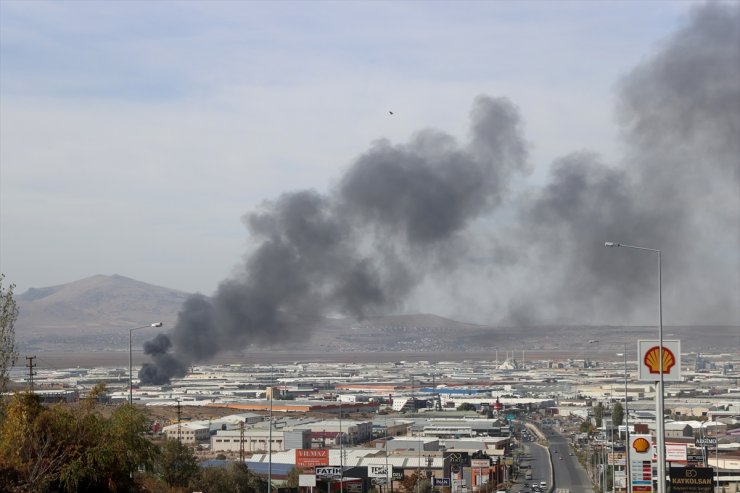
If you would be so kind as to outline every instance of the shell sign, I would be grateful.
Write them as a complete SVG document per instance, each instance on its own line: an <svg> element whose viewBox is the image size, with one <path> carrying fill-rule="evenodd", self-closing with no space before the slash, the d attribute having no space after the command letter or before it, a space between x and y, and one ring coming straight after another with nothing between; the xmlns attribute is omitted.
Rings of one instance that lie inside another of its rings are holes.
<svg viewBox="0 0 740 493"><path fill-rule="evenodd" d="M663 346L662 357L661 359L660 343L656 340L642 340L638 342L638 356L639 380L644 381L657 381L660 377L660 367L662 358L663 376L663 381L681 381L680 348L680 340L663 340Z"/></svg>
<svg viewBox="0 0 740 493"><path fill-rule="evenodd" d="M636 453L644 454L650 450L651 445L650 441L644 437L637 437L632 443L632 447Z"/></svg>

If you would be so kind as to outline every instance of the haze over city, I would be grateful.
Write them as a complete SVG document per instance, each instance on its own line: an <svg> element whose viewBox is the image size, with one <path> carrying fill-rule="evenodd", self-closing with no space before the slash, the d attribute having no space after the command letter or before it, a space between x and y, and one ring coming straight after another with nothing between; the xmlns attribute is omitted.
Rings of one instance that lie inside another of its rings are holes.
<svg viewBox="0 0 740 493"><path fill-rule="evenodd" d="M297 2L225 1L119 2L0 0L0 492L158 492L343 493L740 493L740 1L626 1Z"/></svg>
<svg viewBox="0 0 740 493"><path fill-rule="evenodd" d="M666 324L740 324L740 205L738 195L738 9L735 3L628 2L604 3L577 2L389 4L220 3L110 4L4 2L2 20L2 241L0 268L20 290L68 282L98 273L118 273L159 285L215 296L214 315L222 326L243 326L245 317L271 338L285 314L355 315L430 312L466 321L522 325L554 323L652 324L655 318L656 260L648 255L604 249L604 241L618 241L663 249ZM188 306L200 314L212 309L193 298Z"/></svg>

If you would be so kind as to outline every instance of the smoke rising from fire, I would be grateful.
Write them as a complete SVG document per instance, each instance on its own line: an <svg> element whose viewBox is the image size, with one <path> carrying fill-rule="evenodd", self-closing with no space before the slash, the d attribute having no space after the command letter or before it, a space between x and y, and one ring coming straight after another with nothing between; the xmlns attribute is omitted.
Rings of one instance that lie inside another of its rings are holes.
<svg viewBox="0 0 740 493"><path fill-rule="evenodd" d="M162 383L183 375L190 364L208 359L225 350L304 337L311 327L295 320L338 314L358 317L397 310L420 292L446 292L462 306L477 305L488 323L535 324L559 322L604 323L629 316L639 321L653 321L654 310L649 302L657 284L656 259L627 250L604 250L603 241L616 241L663 249L665 298L673 320L740 322L740 142L740 7L734 4L709 4L694 10L687 26L675 34L656 56L632 70L620 83L617 114L622 129L624 164L610 166L590 151L578 151L554 161L547 184L521 188L530 169L522 119L516 106L506 98L477 97L472 107L469 139L464 145L439 130L423 130L402 145L379 140L353 162L331 192L302 191L286 193L243 217L254 245L237 274L221 283L213 297L194 295L184 304L173 331L146 343L144 350L152 359L139 373L143 383Z"/></svg>

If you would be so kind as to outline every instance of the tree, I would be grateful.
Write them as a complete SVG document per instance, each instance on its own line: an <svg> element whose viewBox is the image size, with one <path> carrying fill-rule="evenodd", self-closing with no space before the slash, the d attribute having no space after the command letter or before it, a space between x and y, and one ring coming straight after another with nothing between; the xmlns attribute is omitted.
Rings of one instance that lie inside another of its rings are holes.
<svg viewBox="0 0 740 493"><path fill-rule="evenodd" d="M299 478L300 472L298 468L293 467L289 470L285 485L287 487L294 488L299 487Z"/></svg>
<svg viewBox="0 0 740 493"><path fill-rule="evenodd" d="M17 353L15 349L15 331L14 326L18 316L19 311L13 293L15 285L11 283L7 289L3 289L4 274L0 274L0 392L4 391L6 387L8 379L8 374L17 359Z"/></svg>
<svg viewBox="0 0 740 493"><path fill-rule="evenodd" d="M159 454L156 465L156 469L161 478L170 486L187 486L189 482L195 478L199 471L197 461L190 448L175 439L168 439L160 448Z"/></svg>
<svg viewBox="0 0 740 493"><path fill-rule="evenodd" d="M621 403L617 402L613 405L612 414L612 421L615 426L620 426L623 424L624 416L624 409Z"/></svg>
<svg viewBox="0 0 740 493"><path fill-rule="evenodd" d="M471 403L463 403L458 406L457 410L460 411L475 411L476 409L475 405Z"/></svg>
<svg viewBox="0 0 740 493"><path fill-rule="evenodd" d="M602 426L603 412L603 407L602 403L598 403L594 408L594 415L596 422L596 427L599 428Z"/></svg>
<svg viewBox="0 0 740 493"><path fill-rule="evenodd" d="M191 480L188 489L194 491L215 491L221 493L250 493L261 492L266 489L266 482L259 476L251 472L244 463L234 462L225 467L207 467L201 470L198 475Z"/></svg>
<svg viewBox="0 0 740 493"><path fill-rule="evenodd" d="M84 403L71 409L59 406L46 407L41 405L38 395L27 393L15 394L8 404L5 418L0 425L0 470L2 474L0 491L27 492L63 491L68 492L108 492L127 491L134 485L130 473L140 464L150 463L155 448L143 435L146 425L146 418L132 406L122 406L115 410L110 418L103 417L95 410L93 397Z"/></svg>
<svg viewBox="0 0 740 493"><path fill-rule="evenodd" d="M416 472L415 472L410 475L406 476L402 479L400 481L401 486L406 493L414 493L416 490L419 477Z"/></svg>

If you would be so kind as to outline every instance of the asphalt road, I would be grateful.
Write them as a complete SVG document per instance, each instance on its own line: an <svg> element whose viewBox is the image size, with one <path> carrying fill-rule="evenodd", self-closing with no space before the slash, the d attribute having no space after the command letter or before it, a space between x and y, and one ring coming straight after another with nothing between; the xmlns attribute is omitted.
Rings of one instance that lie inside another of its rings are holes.
<svg viewBox="0 0 740 493"><path fill-rule="evenodd" d="M549 443L547 447L533 442L523 442L522 447L523 458L521 465L529 465L532 472L532 480L526 480L523 474L511 489L511 493L530 493L532 490L530 486L545 481L548 487L543 491L578 493L593 493L593 488L585 470L574 455L570 455L570 449L566 438L549 431ZM550 457L552 457L552 469L551 466ZM549 486L553 486L552 491Z"/></svg>

